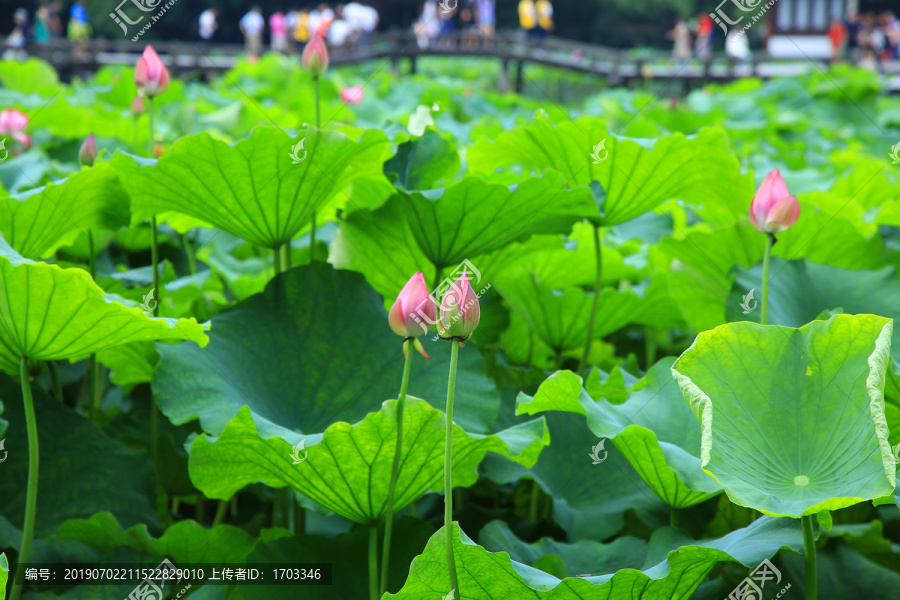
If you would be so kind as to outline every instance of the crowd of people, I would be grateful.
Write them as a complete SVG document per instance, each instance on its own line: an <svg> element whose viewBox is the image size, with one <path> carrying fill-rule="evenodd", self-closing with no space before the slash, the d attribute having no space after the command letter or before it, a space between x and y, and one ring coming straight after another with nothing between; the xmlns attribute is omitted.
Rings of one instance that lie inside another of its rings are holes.
<svg viewBox="0 0 900 600"><path fill-rule="evenodd" d="M863 66L875 67L880 61L900 59L900 21L892 11L886 11L880 14L868 13L862 15L852 14L845 21L833 20L828 32L832 50L832 60L848 59Z"/></svg>
<svg viewBox="0 0 900 600"><path fill-rule="evenodd" d="M316 33L332 47L341 47L365 45L378 26L379 14L373 7L354 2L332 6L323 3L312 9L292 9L286 12L277 11L268 16L268 32L271 51L284 53L299 52ZM244 37L248 53L258 57L263 50L267 21L260 6L255 6L239 20L239 28ZM216 9L209 9L200 15L200 36L206 41L213 41L218 27L217 21L218 13Z"/></svg>
<svg viewBox="0 0 900 600"><path fill-rule="evenodd" d="M480 39L489 40L493 38L496 24L495 11L495 0L426 0L422 6L420 15L413 27L419 46L423 48L435 45L440 48L449 49L456 47L458 38L461 48L478 47Z"/></svg>
<svg viewBox="0 0 900 600"><path fill-rule="evenodd" d="M844 20L836 19L832 20L827 33L831 46L831 57L833 61L848 60L863 67L876 68L880 61L900 59L900 21L892 11L886 11L880 14L870 13L861 15L851 14ZM716 36L720 34L711 17L702 12L692 24L681 18L676 20L674 28L668 32L667 38L673 42L673 61L683 64L693 57L704 61L710 59ZM724 47L726 55L740 61L750 60L751 52L747 36L740 34L739 29L733 28L724 37ZM762 24L762 36L766 35L766 25Z"/></svg>

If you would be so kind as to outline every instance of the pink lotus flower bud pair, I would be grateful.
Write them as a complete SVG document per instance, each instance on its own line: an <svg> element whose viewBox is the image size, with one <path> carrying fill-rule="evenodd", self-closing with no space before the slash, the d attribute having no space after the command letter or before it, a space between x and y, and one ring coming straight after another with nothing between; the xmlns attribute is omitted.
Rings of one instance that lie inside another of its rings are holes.
<svg viewBox="0 0 900 600"><path fill-rule="evenodd" d="M28 124L29 120L28 116L24 113L16 109L5 109L0 112L0 136L11 136L13 140L23 144L27 149L31 144L31 139L28 134L22 133Z"/></svg>
<svg viewBox="0 0 900 600"><path fill-rule="evenodd" d="M78 157L80 165L85 166L92 166L94 163L99 153L98 147L93 133L91 133L85 140L81 146Z"/></svg>
<svg viewBox="0 0 900 600"><path fill-rule="evenodd" d="M140 94L147 97L153 97L161 94L165 92L169 86L170 82L169 72L162 62L158 55L149 44L136 64L134 75L134 80Z"/></svg>
<svg viewBox="0 0 900 600"><path fill-rule="evenodd" d="M325 73L329 66L329 54L324 39L317 33L315 33L305 47L302 53L301 59L301 63L303 67L313 78L317 78Z"/></svg>
<svg viewBox="0 0 900 600"><path fill-rule="evenodd" d="M786 184L779 171L775 169L766 176L756 193L751 204L749 212L749 219L754 228L763 233L772 234L787 230L797 221L800 213L800 207L796 197L790 194Z"/></svg>
<svg viewBox="0 0 900 600"><path fill-rule="evenodd" d="M480 318L480 307L477 296L470 284L466 270L451 286L444 295L440 308L440 316L434 299L429 292L421 271L414 274L403 288L389 311L389 321L391 328L396 334L408 338L415 338L427 332L432 324L437 324L441 337L467 339L478 325ZM415 347L428 359L417 338Z"/></svg>

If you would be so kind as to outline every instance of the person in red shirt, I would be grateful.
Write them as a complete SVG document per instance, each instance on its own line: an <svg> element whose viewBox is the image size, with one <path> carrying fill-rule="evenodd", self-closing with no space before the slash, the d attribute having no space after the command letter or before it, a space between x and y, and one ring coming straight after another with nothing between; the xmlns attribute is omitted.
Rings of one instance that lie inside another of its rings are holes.
<svg viewBox="0 0 900 600"><path fill-rule="evenodd" d="M834 62L840 60L844 45L847 39L847 29L841 21L836 19L833 19L827 33L831 43L831 60Z"/></svg>
<svg viewBox="0 0 900 600"><path fill-rule="evenodd" d="M699 18L699 23L696 32L696 52L699 59L705 61L711 59L711 41L714 28L714 23L711 17L705 13L700 13Z"/></svg>

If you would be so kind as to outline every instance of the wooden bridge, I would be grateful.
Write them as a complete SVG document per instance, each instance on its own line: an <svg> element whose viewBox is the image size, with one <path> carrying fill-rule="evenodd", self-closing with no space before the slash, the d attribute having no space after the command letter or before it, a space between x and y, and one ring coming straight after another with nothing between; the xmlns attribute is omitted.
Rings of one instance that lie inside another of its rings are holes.
<svg viewBox="0 0 900 600"><path fill-rule="evenodd" d="M397 32L374 35L366 45L331 49L331 65L348 65L368 61L389 60L394 72L399 72L402 64L408 64L409 72L416 73L417 58L425 56L495 57L501 64L498 88L505 92L512 88L521 93L524 83L524 69L527 64L537 64L605 77L610 86L628 85L650 79L679 82L684 90L707 82L726 82L745 77L792 77L828 67L828 60L776 60L757 53L750 61L740 62L723 55L715 55L708 61L693 60L685 64L675 64L667 52L643 52L613 49L552 37L539 41L527 40L516 32L497 32L493 39L458 34L433 41L419 41L411 32ZM134 65L144 48L145 42L94 40L79 48L64 39L49 43L29 46L26 50L28 55L42 58L55 66L63 80L91 73L101 66L115 64ZM175 75L183 77L199 76L232 68L245 52L243 45L153 41L153 46ZM892 92L900 92L900 61L889 61L879 65L886 87Z"/></svg>

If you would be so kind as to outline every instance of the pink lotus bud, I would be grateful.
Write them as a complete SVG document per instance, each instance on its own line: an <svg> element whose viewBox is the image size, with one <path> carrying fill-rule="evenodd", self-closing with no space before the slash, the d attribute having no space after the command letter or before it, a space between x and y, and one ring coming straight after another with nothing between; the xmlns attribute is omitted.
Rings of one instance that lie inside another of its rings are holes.
<svg viewBox="0 0 900 600"><path fill-rule="evenodd" d="M0 136L11 136L13 140L22 143L26 148L30 146L31 142L30 136L22 132L28 125L29 119L27 115L17 109L5 109L0 112Z"/></svg>
<svg viewBox="0 0 900 600"><path fill-rule="evenodd" d="M140 115L144 113L146 107L144 99L139 95L135 97L130 106L131 111L136 115Z"/></svg>
<svg viewBox="0 0 900 600"><path fill-rule="evenodd" d="M463 273L449 288L442 299L440 310L440 321L438 328L441 337L467 339L478 325L480 318L480 307L478 298L470 283L465 267Z"/></svg>
<svg viewBox="0 0 900 600"><path fill-rule="evenodd" d="M341 96L342 101L348 104L360 104L363 99L363 86L355 85L342 89Z"/></svg>
<svg viewBox="0 0 900 600"><path fill-rule="evenodd" d="M97 158L99 152L94 135L91 133L85 140L81 146L79 153L79 163L83 166L92 166Z"/></svg>
<svg viewBox="0 0 900 600"><path fill-rule="evenodd" d="M329 56L326 44L322 37L316 33L312 37L304 49L301 58L301 63L303 67L312 77L316 78L322 75L327 71L329 64Z"/></svg>
<svg viewBox="0 0 900 600"><path fill-rule="evenodd" d="M159 95L166 91L170 82L170 77L168 71L157 54L149 44L136 64L134 75L134 80L140 94L143 96L151 97Z"/></svg>
<svg viewBox="0 0 900 600"><path fill-rule="evenodd" d="M389 312L389 323L392 330L397 334L404 337L416 337L425 334L430 326L437 321L437 307L435 301L428 291L423 274L418 272L412 276L399 293Z"/></svg>
<svg viewBox="0 0 900 600"><path fill-rule="evenodd" d="M787 230L797 221L800 213L800 207L795 195L790 195L786 184L776 168L766 176L756 193L750 207L749 214L750 221L754 228L763 233L776 233Z"/></svg>
<svg viewBox="0 0 900 600"><path fill-rule="evenodd" d="M17 109L5 109L0 112L0 135L7 135L19 133L27 127L29 119L27 115Z"/></svg>

